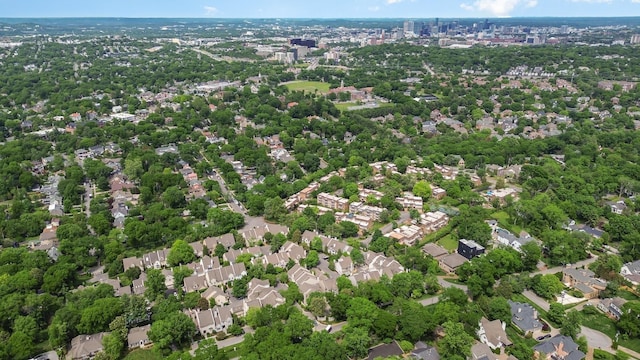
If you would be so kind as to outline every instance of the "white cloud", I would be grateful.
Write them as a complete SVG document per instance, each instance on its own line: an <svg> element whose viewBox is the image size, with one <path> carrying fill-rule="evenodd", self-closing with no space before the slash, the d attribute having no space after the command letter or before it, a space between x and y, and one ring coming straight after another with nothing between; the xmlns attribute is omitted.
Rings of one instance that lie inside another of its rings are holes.
<svg viewBox="0 0 640 360"><path fill-rule="evenodd" d="M380 7L378 6L371 6L373 7L369 7L368 10L372 12L376 12L380 10ZM639 1L640 1L640 0L637 0Z"/></svg>
<svg viewBox="0 0 640 360"><path fill-rule="evenodd" d="M587 3L611 3L614 1L612 0L570 0L573 2L580 3L578 2Z"/></svg>
<svg viewBox="0 0 640 360"><path fill-rule="evenodd" d="M404 0L386 0L386 3L390 5L390 4L394 4L402 2Z"/></svg>
<svg viewBox="0 0 640 360"><path fill-rule="evenodd" d="M640 3L640 0L631 0L632 3Z"/></svg>
<svg viewBox="0 0 640 360"><path fill-rule="evenodd" d="M218 11L218 9L212 6L204 6L204 8L206 15L213 15L217 13Z"/></svg>
<svg viewBox="0 0 640 360"><path fill-rule="evenodd" d="M463 3L459 6L464 10L484 13L498 17L504 17L509 16L512 11L518 6L523 5L529 8L537 6L538 2L537 0L476 0L472 3ZM589 1L603 1L601 0L586 0Z"/></svg>

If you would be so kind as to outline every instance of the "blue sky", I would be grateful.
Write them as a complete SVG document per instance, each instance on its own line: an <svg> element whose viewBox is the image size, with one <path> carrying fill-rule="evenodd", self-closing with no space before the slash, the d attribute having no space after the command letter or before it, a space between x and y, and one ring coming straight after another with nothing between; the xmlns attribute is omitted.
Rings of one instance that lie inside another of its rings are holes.
<svg viewBox="0 0 640 360"><path fill-rule="evenodd" d="M591 16L597 17L612 16L640 16L640 0L180 0L0 0L0 17L188 17L253 18L423 18L507 17L548 16L558 17Z"/></svg>

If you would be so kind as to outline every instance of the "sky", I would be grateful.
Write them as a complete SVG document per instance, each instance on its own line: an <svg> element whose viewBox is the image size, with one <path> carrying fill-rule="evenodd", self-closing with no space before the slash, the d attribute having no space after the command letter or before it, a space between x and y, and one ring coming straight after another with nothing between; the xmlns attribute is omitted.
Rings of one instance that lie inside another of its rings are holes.
<svg viewBox="0 0 640 360"><path fill-rule="evenodd" d="M405 18L409 19L499 17L596 17L619 16L640 16L640 0L179 0L0 0L0 18L5 17L178 17L201 18Z"/></svg>

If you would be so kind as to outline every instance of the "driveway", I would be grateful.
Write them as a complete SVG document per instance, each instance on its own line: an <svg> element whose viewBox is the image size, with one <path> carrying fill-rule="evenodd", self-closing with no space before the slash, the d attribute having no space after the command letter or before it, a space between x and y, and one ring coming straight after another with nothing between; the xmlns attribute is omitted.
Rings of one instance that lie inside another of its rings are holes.
<svg viewBox="0 0 640 360"><path fill-rule="evenodd" d="M529 290L524 290L522 294L534 303L541 308L546 311L548 311L550 307L549 303L544 299L540 297L531 291Z"/></svg>
<svg viewBox="0 0 640 360"><path fill-rule="evenodd" d="M538 274L546 275L547 274L554 274L562 271L568 267L558 266L556 267L550 268L543 270L530 273L531 278L532 277ZM581 261L571 265L570 268L580 268L584 266L586 266L585 267L594 262L598 259L598 256L596 255L591 254L591 258Z"/></svg>
<svg viewBox="0 0 640 360"><path fill-rule="evenodd" d="M468 287L465 285L457 284L446 281L444 277L438 277L438 281L440 285L444 288L454 287L462 290L466 292L468 291Z"/></svg>

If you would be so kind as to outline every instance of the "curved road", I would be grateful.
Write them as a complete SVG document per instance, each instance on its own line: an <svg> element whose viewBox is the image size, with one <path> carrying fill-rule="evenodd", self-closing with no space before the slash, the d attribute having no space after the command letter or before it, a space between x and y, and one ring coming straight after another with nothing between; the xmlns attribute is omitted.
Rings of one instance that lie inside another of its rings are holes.
<svg viewBox="0 0 640 360"><path fill-rule="evenodd" d="M603 333L581 325L581 331L579 335L585 336L590 347L596 349L600 349L611 353L615 353L615 351L611 349L612 344L612 340L608 336Z"/></svg>

